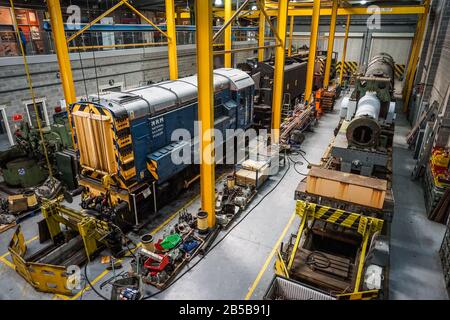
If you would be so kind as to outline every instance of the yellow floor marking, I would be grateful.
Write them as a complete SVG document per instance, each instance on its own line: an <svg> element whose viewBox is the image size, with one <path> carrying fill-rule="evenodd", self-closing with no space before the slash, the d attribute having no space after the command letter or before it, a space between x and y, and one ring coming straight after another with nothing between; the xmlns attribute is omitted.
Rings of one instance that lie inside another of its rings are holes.
<svg viewBox="0 0 450 320"><path fill-rule="evenodd" d="M199 198L199 194L186 203L182 207L169 217L153 230L149 233L152 235L156 234L159 231L171 221L183 210L190 205ZM89 285L87 285L75 295L73 297L69 297L62 295L56 295L59 297L71 300L75 300L84 292L85 292ZM112 270L104 270L99 276L92 281L90 282L94 285L96 283L110 272ZM141 244L141 241L137 244L138 248ZM124 260L122 259L121 259L116 262L121 262Z"/></svg>
<svg viewBox="0 0 450 320"><path fill-rule="evenodd" d="M0 261L4 263L7 266L15 270L15 268L14 264L13 264L5 258L4 257L0 257Z"/></svg>
<svg viewBox="0 0 450 320"><path fill-rule="evenodd" d="M251 297L254 291L258 285L262 277L270 263L273 257L276 253L280 245L293 222L296 216L296 215L295 211L291 216L289 220L282 233L275 244L266 260L258 274L252 285L249 289L247 295L245 296L245 300L249 300Z"/></svg>
<svg viewBox="0 0 450 320"><path fill-rule="evenodd" d="M78 293L71 297L69 297L62 295L56 295L62 298L63 297L65 297L66 300L75 300L77 299L89 289L91 287L88 285L78 292ZM98 282L112 270L109 270L105 269L104 271L93 280L91 282L92 285L94 285Z"/></svg>
<svg viewBox="0 0 450 320"><path fill-rule="evenodd" d="M156 234L159 231L171 221L183 210L190 205L201 196L198 194L186 203L178 210L170 216L161 224L149 233L152 235ZM65 300L74 300L78 299L81 295L89 289L89 284L73 296L67 296L60 294L56 294L51 298L54 299L59 298ZM11 253L7 252L2 256L0 256L0 261L13 269L15 269L14 265L5 258ZM110 272L111 270L106 269L90 283L94 285ZM40 237L36 236L25 242L27 244L38 239ZM219 181L228 173L224 173L216 180ZM123 260L121 259L116 262L122 262ZM142 244L138 243L138 247Z"/></svg>
<svg viewBox="0 0 450 320"><path fill-rule="evenodd" d="M40 236L36 236L26 241L25 244L28 244L38 239L39 237ZM9 251L7 252L0 257L1 258L5 258L10 255Z"/></svg>

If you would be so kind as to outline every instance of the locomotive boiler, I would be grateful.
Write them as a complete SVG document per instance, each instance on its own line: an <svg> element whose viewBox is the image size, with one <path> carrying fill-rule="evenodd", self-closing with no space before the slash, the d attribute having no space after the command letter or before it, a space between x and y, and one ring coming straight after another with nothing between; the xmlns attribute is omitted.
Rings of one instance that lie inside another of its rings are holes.
<svg viewBox="0 0 450 320"><path fill-rule="evenodd" d="M350 97L344 97L341 106L341 125L332 151L332 155L342 159L341 170L348 172L355 171L367 176L373 175L379 169L385 172L389 156L389 151L392 147L395 115L394 82L394 62L392 57L386 53L380 53L371 59L364 74L356 77L355 82L355 88Z"/></svg>
<svg viewBox="0 0 450 320"><path fill-rule="evenodd" d="M195 144L185 140L172 141L171 134L177 129L186 129L194 141L196 134L194 123L198 118L197 85L197 76L190 76L179 80L167 81L122 92L113 92L89 97L88 101L76 102L71 108L74 132L81 168L79 183L84 188L82 206L88 207L104 215L113 215L118 222L136 226L149 221L151 212L157 211L158 207L174 197L177 193L198 176L199 167L188 163L175 164L172 160L172 153L182 153L188 143L193 153ZM253 112L254 80L242 70L223 68L214 71L214 104L215 126L224 136L227 129L246 129L251 125Z"/></svg>

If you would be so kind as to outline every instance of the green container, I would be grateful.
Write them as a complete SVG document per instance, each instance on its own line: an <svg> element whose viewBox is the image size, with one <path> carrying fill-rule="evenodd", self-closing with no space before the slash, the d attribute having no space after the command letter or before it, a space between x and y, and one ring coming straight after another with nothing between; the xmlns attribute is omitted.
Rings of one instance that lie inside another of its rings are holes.
<svg viewBox="0 0 450 320"><path fill-rule="evenodd" d="M182 240L180 235L176 233L173 234L168 236L159 244L166 250L169 250L177 246L181 241Z"/></svg>

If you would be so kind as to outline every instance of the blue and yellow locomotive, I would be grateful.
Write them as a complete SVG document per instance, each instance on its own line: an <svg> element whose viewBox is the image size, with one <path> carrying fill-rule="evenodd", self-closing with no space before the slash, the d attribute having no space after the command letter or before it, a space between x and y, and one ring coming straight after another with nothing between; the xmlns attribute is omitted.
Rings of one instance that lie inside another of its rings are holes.
<svg viewBox="0 0 450 320"><path fill-rule="evenodd" d="M167 81L122 92L112 92L89 97L88 101L80 101L71 106L72 123L80 166L79 184L84 188L84 207L94 209L101 213L112 212L119 221L132 225L139 225L147 221L151 212L156 211L158 206L168 200L198 175L199 167L191 164L174 164L171 158L172 152L178 152L187 141L171 141L174 130L182 128L188 130L194 139L196 132L194 125L198 118L197 89L197 76L190 76L179 80ZM254 82L250 76L238 69L221 68L214 71L214 104L215 128L221 131L224 136L227 129L245 129L251 126L253 113Z"/></svg>

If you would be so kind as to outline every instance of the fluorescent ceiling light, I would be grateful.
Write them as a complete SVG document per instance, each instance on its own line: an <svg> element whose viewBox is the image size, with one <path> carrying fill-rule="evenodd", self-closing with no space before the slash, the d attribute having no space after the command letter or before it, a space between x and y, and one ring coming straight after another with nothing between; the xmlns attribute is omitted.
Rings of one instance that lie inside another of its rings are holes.
<svg viewBox="0 0 450 320"><path fill-rule="evenodd" d="M223 1L221 0L215 0L214 3L215 6L222 6L223 5Z"/></svg>

